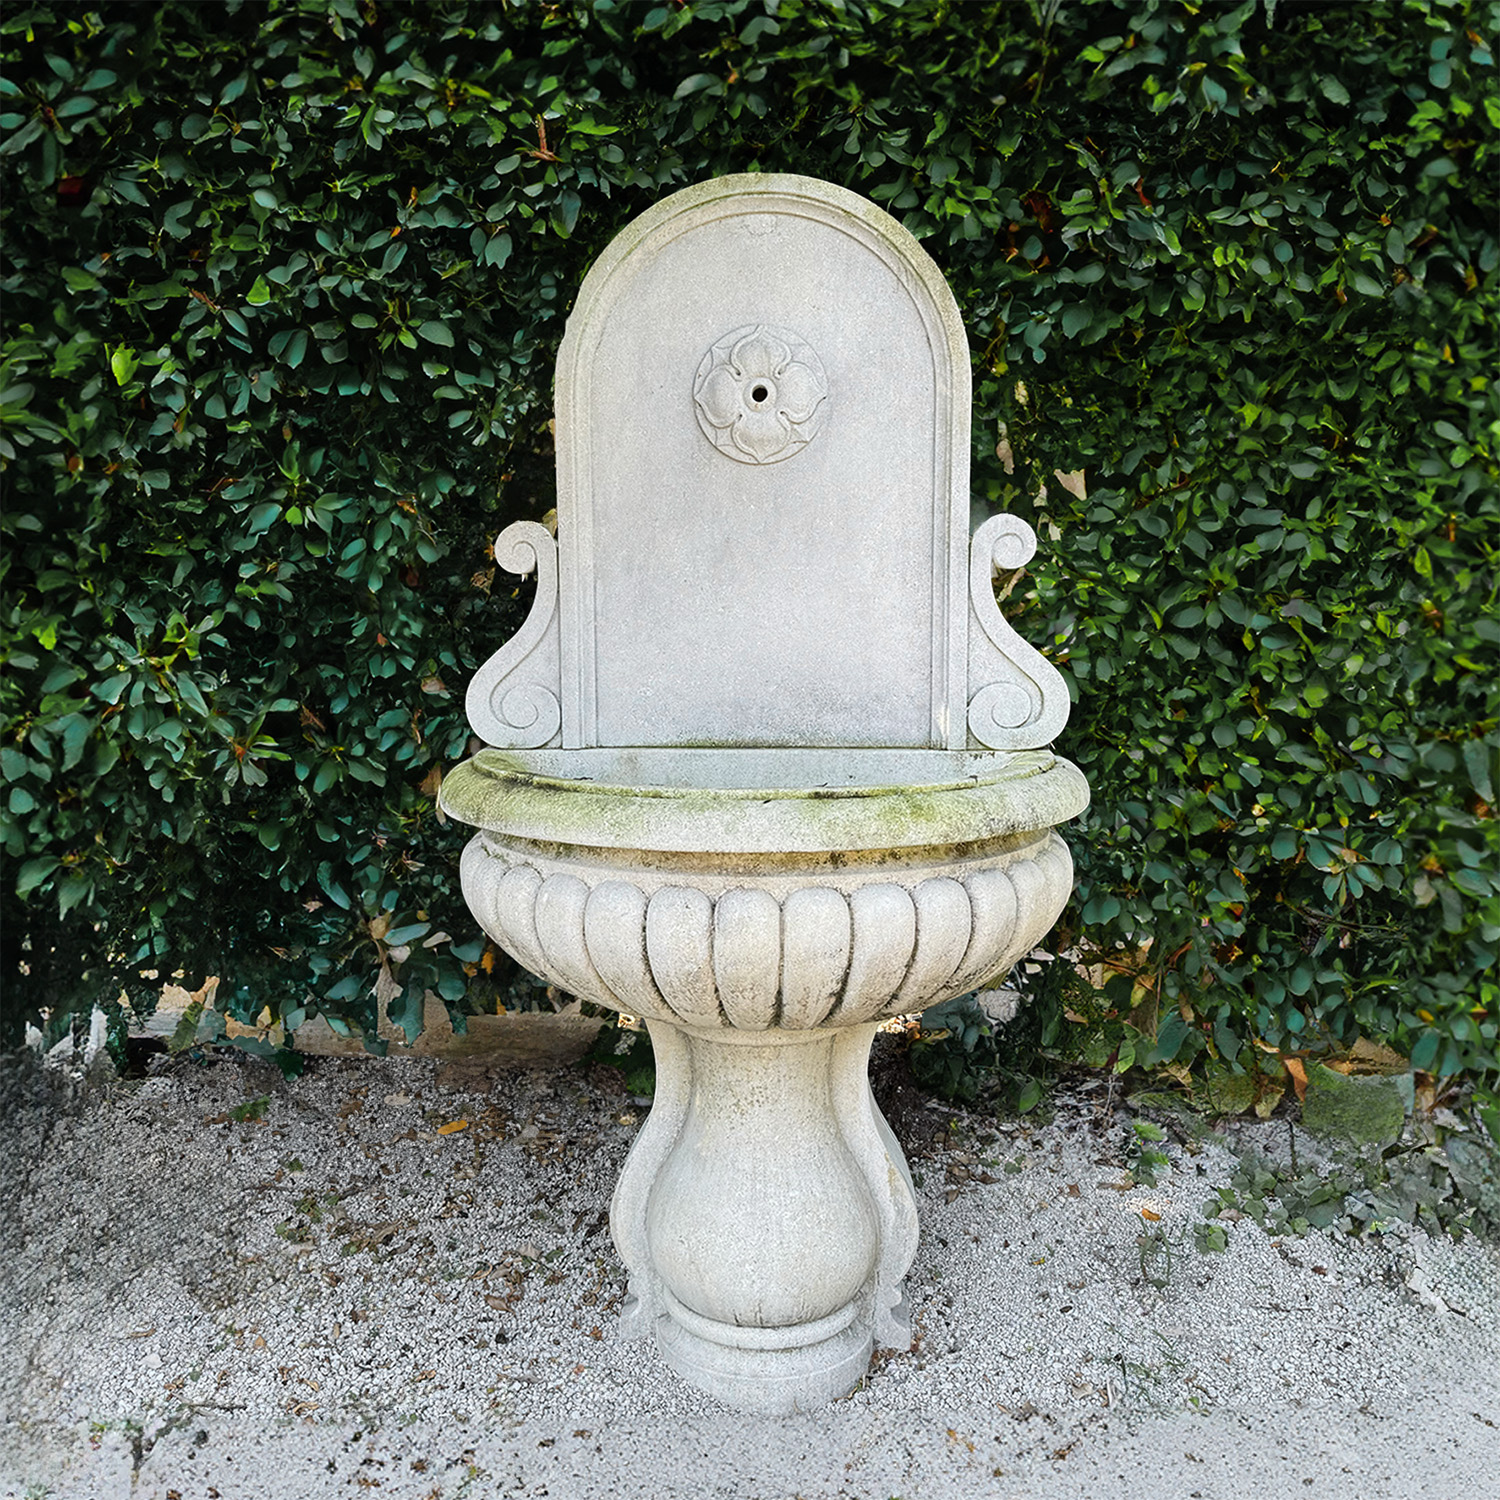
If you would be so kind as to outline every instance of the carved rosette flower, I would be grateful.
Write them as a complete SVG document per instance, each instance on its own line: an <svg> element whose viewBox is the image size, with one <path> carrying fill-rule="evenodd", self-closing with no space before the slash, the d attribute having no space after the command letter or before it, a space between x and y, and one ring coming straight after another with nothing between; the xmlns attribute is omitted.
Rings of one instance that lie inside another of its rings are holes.
<svg viewBox="0 0 1500 1500"><path fill-rule="evenodd" d="M742 463L765 464L781 461L801 451L820 431L828 409L828 379L817 356L805 342L789 331L761 324L737 329L717 341L704 357L695 376L694 397L699 424L708 440L727 456Z"/></svg>

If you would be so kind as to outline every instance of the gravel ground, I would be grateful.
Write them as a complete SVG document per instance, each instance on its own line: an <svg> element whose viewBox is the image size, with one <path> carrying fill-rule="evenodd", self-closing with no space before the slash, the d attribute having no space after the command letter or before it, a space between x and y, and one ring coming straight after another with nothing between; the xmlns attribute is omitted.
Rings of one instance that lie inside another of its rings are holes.
<svg viewBox="0 0 1500 1500"><path fill-rule="evenodd" d="M381 1497L651 1497L1102 1497L1357 1496L1361 1500L1493 1495L1500 1448L1500 1250L1472 1236L1457 1244L1413 1229L1362 1242L1331 1233L1272 1239L1248 1219L1229 1225L1223 1253L1197 1251L1192 1227L1237 1160L1222 1140L1169 1147L1171 1170L1156 1188L1131 1187L1124 1154L1129 1121L1090 1083L1062 1090L1047 1121L1001 1122L933 1106L892 1084L884 1100L918 1179L923 1238L908 1283L918 1341L911 1352L878 1351L870 1375L850 1397L817 1414L782 1421L738 1416L675 1380L649 1348L614 1336L625 1277L607 1233L608 1193L646 1111L609 1070L504 1072L417 1060L321 1060L290 1085L264 1065L238 1058L67 1095L12 1067L0 1093L0 1494L17 1497L272 1500L379 1492Z"/></svg>

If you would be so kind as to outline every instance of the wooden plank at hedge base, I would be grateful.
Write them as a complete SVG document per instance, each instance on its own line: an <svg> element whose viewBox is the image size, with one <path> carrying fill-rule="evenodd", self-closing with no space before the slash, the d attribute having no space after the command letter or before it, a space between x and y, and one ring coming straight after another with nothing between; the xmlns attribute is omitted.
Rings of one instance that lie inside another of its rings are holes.
<svg viewBox="0 0 1500 1500"><path fill-rule="evenodd" d="M593 1043L603 1022L571 1011L555 1012L539 1011L470 1016L465 1034L455 1033L443 1003L429 992L424 998L424 1028L414 1044L406 1044L403 1031L389 1020L383 1003L378 1004L378 1036L387 1043L387 1056L479 1060L489 1067L563 1066L579 1060ZM288 1037L280 1024L246 1025L226 1017L223 1035L231 1040L240 1037L267 1041L313 1055L340 1056L371 1056L360 1037L341 1034L320 1017L308 1020ZM131 1029L131 1036L171 1038L193 1002L211 998L216 979L193 994L178 985L166 985L154 1014Z"/></svg>
<svg viewBox="0 0 1500 1500"><path fill-rule="evenodd" d="M524 966L570 993L646 1020L656 1058L656 1099L614 1192L611 1231L631 1274L625 1333L651 1334L678 1375L740 1409L778 1415L843 1396L867 1370L874 1343L911 1345L901 1284L917 1248L916 1204L904 1155L871 1096L866 1061L879 1023L995 982L1052 927L1072 888L1072 858L1053 828L1087 806L1085 778L1047 747L1067 720L1070 694L1055 668L1018 637L997 608L992 579L1032 557L1037 540L1025 520L998 514L969 536L970 367L966 332L944 277L910 233L864 197L808 177L764 173L704 182L661 201L612 241L583 282L561 349L557 374L558 527L517 522L495 544L500 566L538 579L530 617L470 683L469 723L490 747L445 776L439 805L479 831L461 856L463 893L488 935Z"/></svg>
<svg viewBox="0 0 1500 1500"><path fill-rule="evenodd" d="M577 1061L589 1050L603 1023L596 1017L554 1012L516 1012L468 1017L466 1034L455 1033L442 1002L429 994L424 1003L424 1030L412 1046L403 1042L404 1033L382 1015L379 1036L388 1042L387 1056L476 1060L490 1067L563 1066ZM360 1038L339 1036L321 1017L303 1024L293 1035L290 1043L295 1050L320 1055L370 1056Z"/></svg>

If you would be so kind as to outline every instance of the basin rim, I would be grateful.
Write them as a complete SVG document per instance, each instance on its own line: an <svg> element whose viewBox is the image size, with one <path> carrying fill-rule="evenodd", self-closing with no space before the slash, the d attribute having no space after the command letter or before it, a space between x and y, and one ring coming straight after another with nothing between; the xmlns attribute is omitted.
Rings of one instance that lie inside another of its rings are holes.
<svg viewBox="0 0 1500 1500"><path fill-rule="evenodd" d="M985 752L834 750L774 752L720 750L514 751L486 749L454 769L443 780L438 802L448 817L490 833L542 844L703 854L844 853L943 847L993 841L1051 828L1080 814L1090 802L1087 782L1074 764L1047 751ZM880 777L895 770L920 778L881 785ZM784 772L759 786L767 769Z"/></svg>

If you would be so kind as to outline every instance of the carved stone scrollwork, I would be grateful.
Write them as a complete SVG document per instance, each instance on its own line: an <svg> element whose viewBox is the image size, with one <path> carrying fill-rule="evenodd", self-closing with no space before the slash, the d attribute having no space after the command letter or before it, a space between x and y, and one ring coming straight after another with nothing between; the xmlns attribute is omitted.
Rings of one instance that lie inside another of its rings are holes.
<svg viewBox="0 0 1500 1500"><path fill-rule="evenodd" d="M488 660L471 681L466 700L467 717L475 733L489 745L505 749L536 748L559 742L561 724L558 625L558 559L555 539L545 526L530 521L514 523L502 532L494 548L497 564L506 571L522 575L537 572L537 590L531 610L520 630Z"/></svg>
<svg viewBox="0 0 1500 1500"><path fill-rule="evenodd" d="M1048 745L1065 726L1070 707L1069 692L1059 672L1016 633L1001 613L993 592L996 574L1022 567L1036 553L1037 539L1031 527L1021 518L1001 514L986 521L972 537L970 557L970 601L968 726L973 739L983 747L1008 750L1033 749Z"/></svg>

